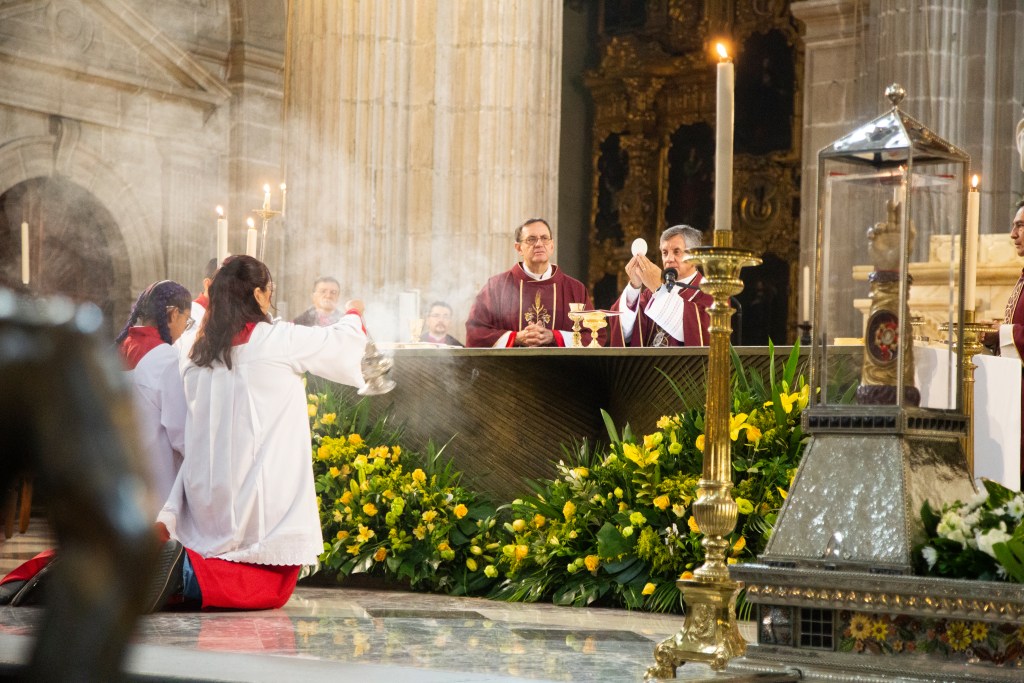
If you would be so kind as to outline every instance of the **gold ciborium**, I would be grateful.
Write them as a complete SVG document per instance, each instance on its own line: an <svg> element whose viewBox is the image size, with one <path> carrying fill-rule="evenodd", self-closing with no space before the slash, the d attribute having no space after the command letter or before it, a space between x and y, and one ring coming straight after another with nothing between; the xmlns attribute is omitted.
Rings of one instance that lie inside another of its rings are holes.
<svg viewBox="0 0 1024 683"><path fill-rule="evenodd" d="M583 310L586 304L582 303L570 303L568 316L573 322L573 347L578 348L582 347L581 332L581 322L584 317Z"/></svg>
<svg viewBox="0 0 1024 683"><path fill-rule="evenodd" d="M424 323L424 318L414 318L410 320L410 341L414 343L420 342L423 331Z"/></svg>
<svg viewBox="0 0 1024 683"><path fill-rule="evenodd" d="M607 315L605 311L595 310L591 310L583 312L583 324L591 333L591 340L586 348L600 348L601 346L598 341L598 331L607 327Z"/></svg>

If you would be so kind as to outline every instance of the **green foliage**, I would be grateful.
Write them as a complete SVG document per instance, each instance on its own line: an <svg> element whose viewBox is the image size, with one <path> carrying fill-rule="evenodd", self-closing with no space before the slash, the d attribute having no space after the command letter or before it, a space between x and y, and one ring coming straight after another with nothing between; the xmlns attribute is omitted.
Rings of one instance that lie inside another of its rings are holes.
<svg viewBox="0 0 1024 683"><path fill-rule="evenodd" d="M341 579L352 574L365 573L407 582L411 587L460 595L487 592L497 575L493 566L497 544L493 541L494 507L459 484L459 475L431 443L425 456L409 453L396 444L401 434L384 419L370 423L365 401L353 401L354 395L342 390L309 395L313 435L314 472L325 545L321 561L324 571Z"/></svg>
<svg viewBox="0 0 1024 683"><path fill-rule="evenodd" d="M619 429L607 413L601 411L610 442L599 446L584 440L563 447L555 478L531 482L521 497L496 509L462 486L444 450L430 445L423 456L400 448L401 432L386 419L370 422L366 404L349 395L326 390L310 396L314 465L326 549L321 559L326 571L342 577L361 572L403 580L415 588L528 602L546 600L565 605L603 604L655 611L681 611L682 601L675 580L689 576L703 561L702 537L693 514L702 469L705 425L703 405L682 406L680 412L660 418L653 432L636 437L628 424ZM773 347L768 378L743 367L735 353L731 424L733 496L740 510L737 528L729 537L729 563L751 559L763 550L796 469L805 440L799 418L807 404L808 386L797 372L798 352L795 348L776 374ZM685 393L666 376L679 397Z"/></svg>

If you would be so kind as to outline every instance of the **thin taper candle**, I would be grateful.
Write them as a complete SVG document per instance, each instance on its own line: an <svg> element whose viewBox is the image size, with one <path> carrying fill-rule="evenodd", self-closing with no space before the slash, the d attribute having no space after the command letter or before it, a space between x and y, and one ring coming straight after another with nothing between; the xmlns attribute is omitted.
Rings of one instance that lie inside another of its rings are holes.
<svg viewBox="0 0 1024 683"><path fill-rule="evenodd" d="M216 236L217 240L217 258L218 264L222 264L228 255L228 225L227 220L224 216L224 211L222 206L217 206L216 211L218 215L217 222L217 232Z"/></svg>
<svg viewBox="0 0 1024 683"><path fill-rule="evenodd" d="M716 48L721 60L717 66L716 140L715 167L715 194L714 227L715 231L730 231L732 214L733 148L734 122L734 66L723 43L717 43Z"/></svg>
<svg viewBox="0 0 1024 683"><path fill-rule="evenodd" d="M246 237L246 254L255 258L257 255L257 239L258 235L255 226L254 221L251 217L247 219L248 227Z"/></svg>
<svg viewBox="0 0 1024 683"><path fill-rule="evenodd" d="M974 311L976 303L976 288L979 233L980 193L978 189L979 176L974 175L972 179L972 185L967 198L967 222L965 234L965 272L963 288L964 294L964 306L966 311Z"/></svg>
<svg viewBox="0 0 1024 683"><path fill-rule="evenodd" d="M21 222L21 254L22 276L22 281L24 285L30 284L30 258L29 227L28 222Z"/></svg>

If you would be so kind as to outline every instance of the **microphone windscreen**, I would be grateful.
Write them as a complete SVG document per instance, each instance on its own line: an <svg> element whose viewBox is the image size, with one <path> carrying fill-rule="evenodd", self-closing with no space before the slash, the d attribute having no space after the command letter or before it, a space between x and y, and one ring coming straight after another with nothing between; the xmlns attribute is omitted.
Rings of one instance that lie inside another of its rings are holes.
<svg viewBox="0 0 1024 683"><path fill-rule="evenodd" d="M663 279L667 281L669 280L674 281L677 279L678 273L677 269L673 268L667 268L663 273Z"/></svg>

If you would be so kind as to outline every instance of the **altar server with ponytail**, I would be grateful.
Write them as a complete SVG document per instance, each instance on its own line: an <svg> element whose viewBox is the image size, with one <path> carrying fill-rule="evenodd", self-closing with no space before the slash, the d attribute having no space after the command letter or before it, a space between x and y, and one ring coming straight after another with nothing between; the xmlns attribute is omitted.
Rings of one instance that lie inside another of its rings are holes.
<svg viewBox="0 0 1024 683"><path fill-rule="evenodd" d="M159 519L171 541L166 542L161 557L167 574L150 607L157 610L169 600L192 602L204 608L269 609L281 607L293 593L301 565L315 565L323 547L311 462L311 438L303 377L306 371L336 382L362 387L361 361L367 341L359 311L348 311L336 324L326 327L304 327L285 322L272 323L269 314L274 286L267 266L250 256L229 256L215 276L209 290L209 308L182 374L187 404L186 457Z"/></svg>

